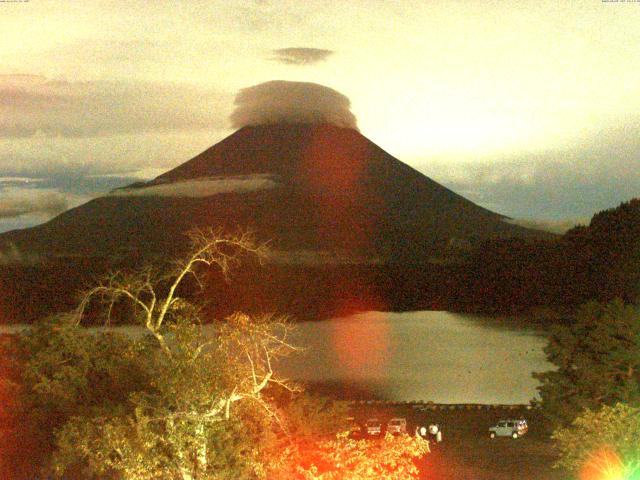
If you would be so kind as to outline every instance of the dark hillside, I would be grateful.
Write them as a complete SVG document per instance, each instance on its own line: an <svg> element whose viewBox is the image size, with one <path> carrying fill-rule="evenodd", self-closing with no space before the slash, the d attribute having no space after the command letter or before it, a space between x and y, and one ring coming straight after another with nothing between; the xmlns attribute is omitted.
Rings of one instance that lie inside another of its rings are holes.
<svg viewBox="0 0 640 480"><path fill-rule="evenodd" d="M491 311L522 310L539 306L554 306L569 307L576 306L591 300L606 302L618 297L629 303L637 303L640 299L640 199L634 199L618 206L595 214L588 226L577 226L555 240L507 239L488 240L481 244L473 254L471 260L458 279L459 288L465 292L457 307L463 309L474 308Z"/></svg>

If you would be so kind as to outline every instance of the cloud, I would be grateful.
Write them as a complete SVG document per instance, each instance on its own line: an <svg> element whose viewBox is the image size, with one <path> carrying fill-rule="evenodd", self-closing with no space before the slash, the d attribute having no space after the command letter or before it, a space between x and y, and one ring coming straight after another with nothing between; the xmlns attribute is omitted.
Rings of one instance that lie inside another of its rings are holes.
<svg viewBox="0 0 640 480"><path fill-rule="evenodd" d="M570 164L550 159L534 164L520 164L516 166L505 162L500 162L477 169L468 164L469 178L464 180L460 179L453 181L441 180L435 175L430 175L437 181L474 202L501 214L516 218L539 218L551 221L562 221L569 219L589 218L596 212L613 207L624 201L640 196L640 175L636 174L630 175L626 178L619 178L613 166L610 171L602 170L589 174L578 164ZM471 172L478 172L477 177Z"/></svg>
<svg viewBox="0 0 640 480"><path fill-rule="evenodd" d="M132 81L96 81L82 82L50 79L33 75L0 75L0 137L11 138L29 137L39 132L47 136L81 137L138 132L183 130L203 128L223 128L225 123L225 106L229 95L215 89L198 87L184 84Z"/></svg>
<svg viewBox="0 0 640 480"><path fill-rule="evenodd" d="M0 176L50 178L54 176L76 177L81 176L113 174L132 175L141 170L160 169L168 170L189 159L228 135L229 129L220 130L202 129L186 131L149 132L129 134L105 135L94 137L50 137L41 132L29 137L0 140Z"/></svg>
<svg viewBox="0 0 640 480"><path fill-rule="evenodd" d="M273 188L277 187L278 183L274 180L272 176L267 174L255 174L255 175L220 177L215 177L162 184L152 184L149 186L137 188L126 188L113 191L110 196L151 196L174 197L191 197L193 198L204 197L225 193L241 193Z"/></svg>
<svg viewBox="0 0 640 480"><path fill-rule="evenodd" d="M25 177L15 176L7 176L3 177L0 177L0 186L5 185L9 185L13 184L17 185L32 184L40 183L44 181L44 179L40 178Z"/></svg>
<svg viewBox="0 0 640 480"><path fill-rule="evenodd" d="M508 223L518 225L527 228L538 230L546 231L551 233L562 234L566 232L577 225L585 225L589 224L589 219L585 218L579 219L554 220L534 219L508 219L502 220Z"/></svg>
<svg viewBox="0 0 640 480"><path fill-rule="evenodd" d="M604 209L611 208L640 195L640 137L634 134L640 127L640 119L636 119L622 126L605 130L584 139L580 144L564 150L551 151L478 161L457 163L432 161L420 168L424 173L452 190L485 207L510 217L542 219L549 221L563 221L574 219L579 222Z"/></svg>
<svg viewBox="0 0 640 480"><path fill-rule="evenodd" d="M57 191L47 190L38 190L30 188L20 188L10 187L8 188L0 189L0 219L9 218L14 218L19 216L36 214L48 217L52 217L64 211L69 207L65 195Z"/></svg>
<svg viewBox="0 0 640 480"><path fill-rule="evenodd" d="M142 168L136 171L131 172L126 176L119 173L97 174L87 176L89 178L105 180L110 179L129 179L132 181L149 181L167 172L167 168L148 167Z"/></svg>
<svg viewBox="0 0 640 480"><path fill-rule="evenodd" d="M249 126L279 123L327 123L347 128L357 129L357 119L350 110L350 100L342 94L328 87L313 83L276 80L243 89L237 95L235 101L236 108L230 117L231 123L234 128Z"/></svg>
<svg viewBox="0 0 640 480"><path fill-rule="evenodd" d="M295 65L309 65L318 63L325 60L335 52L331 50L313 48L297 47L290 48L286 48L273 50L274 55L273 59L284 64Z"/></svg>

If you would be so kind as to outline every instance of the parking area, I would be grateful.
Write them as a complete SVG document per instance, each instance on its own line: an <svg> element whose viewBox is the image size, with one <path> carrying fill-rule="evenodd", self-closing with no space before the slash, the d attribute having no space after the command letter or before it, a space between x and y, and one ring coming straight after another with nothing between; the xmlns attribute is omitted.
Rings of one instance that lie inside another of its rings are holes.
<svg viewBox="0 0 640 480"><path fill-rule="evenodd" d="M519 409L471 406L442 407L438 406L392 405L362 403L353 405L353 414L358 424L365 425L367 419L377 418L383 426L392 418L406 418L408 432L415 432L415 426L437 424L442 432L442 443L436 444L431 440L432 452L426 456L421 464L422 477L431 480L467 479L474 480L564 480L568 478L566 473L552 468L556 454L547 433L541 428L543 420L539 412L523 407ZM490 427L505 419L527 419L528 431L517 439L507 436L490 437Z"/></svg>

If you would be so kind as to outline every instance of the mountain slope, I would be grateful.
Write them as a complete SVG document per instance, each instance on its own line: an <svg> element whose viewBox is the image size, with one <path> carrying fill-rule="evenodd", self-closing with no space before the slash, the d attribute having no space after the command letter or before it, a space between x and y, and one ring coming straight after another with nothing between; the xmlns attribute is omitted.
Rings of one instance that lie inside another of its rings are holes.
<svg viewBox="0 0 640 480"><path fill-rule="evenodd" d="M532 231L503 222L503 217L478 206L440 185L396 159L354 130L325 125L272 125L243 128L194 158L149 182L134 185L66 212L44 225L0 236L1 244L15 243L19 249L44 255L107 255L134 250L148 252L174 251L182 240L182 233L193 226L216 225L229 229L250 228L262 239L270 240L277 250L320 250L381 259L416 259L441 253L454 241L472 241L493 236L529 236ZM204 180L218 193L208 196L168 196L172 188L204 185ZM251 184L261 182L264 188L250 188ZM225 182L237 185L224 188Z"/></svg>

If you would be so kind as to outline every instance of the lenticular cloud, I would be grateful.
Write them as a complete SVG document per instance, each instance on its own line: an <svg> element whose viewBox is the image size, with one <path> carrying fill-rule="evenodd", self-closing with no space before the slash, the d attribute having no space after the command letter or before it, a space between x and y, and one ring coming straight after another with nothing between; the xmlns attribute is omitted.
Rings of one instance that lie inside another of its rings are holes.
<svg viewBox="0 0 640 480"><path fill-rule="evenodd" d="M135 188L126 188L114 190L110 195L113 196L147 196L170 197L189 197L194 198L211 196L223 193L242 193L278 187L278 185L273 176L266 174L253 174L255 175L220 177L214 177L195 179L165 184L158 184Z"/></svg>
<svg viewBox="0 0 640 480"><path fill-rule="evenodd" d="M357 119L350 110L350 100L344 95L326 86L308 82L270 81L243 89L237 95L235 101L236 108L230 117L233 128L280 123L327 123L346 128L357 129Z"/></svg>

